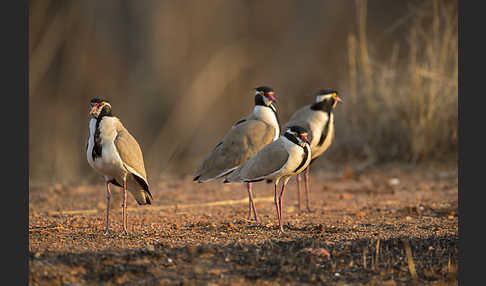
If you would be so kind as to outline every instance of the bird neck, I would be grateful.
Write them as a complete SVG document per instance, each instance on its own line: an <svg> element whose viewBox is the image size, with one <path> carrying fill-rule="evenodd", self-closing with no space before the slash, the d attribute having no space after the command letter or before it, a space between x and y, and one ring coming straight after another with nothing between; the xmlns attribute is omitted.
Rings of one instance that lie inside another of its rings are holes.
<svg viewBox="0 0 486 286"><path fill-rule="evenodd" d="M332 111L332 107L330 103L326 101L319 101L321 102L317 102L311 105L310 109L312 110L319 111L323 111L327 113L329 113Z"/></svg>
<svg viewBox="0 0 486 286"><path fill-rule="evenodd" d="M276 110L272 103L270 106L260 105L255 105L253 112L253 115L258 119L263 121L271 126L275 128L275 133L274 140L278 139L280 132L280 125Z"/></svg>
<svg viewBox="0 0 486 286"><path fill-rule="evenodd" d="M286 132L283 136L290 141L295 144L301 147L302 147L299 143L298 139L293 135Z"/></svg>

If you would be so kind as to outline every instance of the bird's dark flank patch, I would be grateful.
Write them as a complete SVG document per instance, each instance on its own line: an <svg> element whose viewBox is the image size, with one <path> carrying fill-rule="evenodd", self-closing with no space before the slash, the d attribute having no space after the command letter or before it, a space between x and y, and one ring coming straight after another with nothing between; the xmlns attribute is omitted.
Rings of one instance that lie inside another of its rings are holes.
<svg viewBox="0 0 486 286"><path fill-rule="evenodd" d="M236 126L240 124L241 123L245 122L246 120L247 119L242 119L238 121L232 126ZM222 143L221 141L220 145Z"/></svg>
<svg viewBox="0 0 486 286"><path fill-rule="evenodd" d="M249 183L252 182L259 182L264 180L264 178L260 179L256 179L250 180L246 180L244 181Z"/></svg>

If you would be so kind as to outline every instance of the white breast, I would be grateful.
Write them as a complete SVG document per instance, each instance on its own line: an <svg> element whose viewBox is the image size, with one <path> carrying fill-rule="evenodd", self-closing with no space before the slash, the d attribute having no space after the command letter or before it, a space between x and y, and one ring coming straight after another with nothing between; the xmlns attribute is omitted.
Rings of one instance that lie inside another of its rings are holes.
<svg viewBox="0 0 486 286"><path fill-rule="evenodd" d="M300 165L304 151L302 148L291 141L284 136L281 136L285 148L289 155L287 162L283 167L281 170L282 173L291 173Z"/></svg>
<svg viewBox="0 0 486 286"><path fill-rule="evenodd" d="M110 178L117 177L123 174L126 170L121 159L114 143L114 141L117 135L117 131L116 127L119 122L116 117L103 117L99 124L102 150L101 156L93 160L92 151L94 147L94 136L96 129L96 119L91 119L90 124L90 136L88 141L87 158L90 166L100 173Z"/></svg>
<svg viewBox="0 0 486 286"><path fill-rule="evenodd" d="M333 139L334 131L334 118L333 113L331 113L328 131L328 135L323 143L323 149L327 149L330 145Z"/></svg>
<svg viewBox="0 0 486 286"><path fill-rule="evenodd" d="M328 113L320 111L314 111L311 116L309 120L309 124L311 129L312 135L312 140L310 145L315 147L318 143L322 135L323 130L328 120L329 120Z"/></svg>
<svg viewBox="0 0 486 286"><path fill-rule="evenodd" d="M256 105L253 111L254 115L258 118L274 127L275 129L275 135L273 140L277 140L279 137L280 133L278 121L274 112L270 107L260 105Z"/></svg>
<svg viewBox="0 0 486 286"><path fill-rule="evenodd" d="M90 134L88 140L87 156L87 160L89 164L92 168L96 168L94 166L93 156L92 158L92 153L94 146L94 136L96 129L96 119L92 118L89 123L89 128Z"/></svg>

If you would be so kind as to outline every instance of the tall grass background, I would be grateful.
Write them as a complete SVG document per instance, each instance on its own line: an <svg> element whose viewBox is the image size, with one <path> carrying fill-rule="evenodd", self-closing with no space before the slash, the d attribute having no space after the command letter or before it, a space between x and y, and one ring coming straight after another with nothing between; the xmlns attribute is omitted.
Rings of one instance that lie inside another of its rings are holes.
<svg viewBox="0 0 486 286"><path fill-rule="evenodd" d="M101 180L87 164L85 150L89 118L88 113L89 101L93 96L110 99L115 113L140 143L143 151L149 180L178 176L189 176L209 150L220 140L235 121L249 113L253 107L252 88L265 83L276 90L281 123L285 123L297 108L314 100L311 95L318 87L338 88L344 101L336 110L336 139L326 154L313 165L315 170L322 168L338 169L350 162L365 162L370 165L388 162L419 163L430 161L444 162L457 159L458 69L457 1L444 0L422 1L413 0L280 1L130 1L88 1L31 0L29 6L29 166L31 184L58 183L79 184Z"/></svg>
<svg viewBox="0 0 486 286"><path fill-rule="evenodd" d="M397 42L390 45L390 57L384 58L373 51L375 46L367 40L367 0L358 0L356 2L358 33L350 33L347 40L348 80L345 84L349 93L346 103L341 106L345 110L338 114L337 124L340 135L340 153L354 156L359 154L373 163L397 160L409 162L421 162L429 160L455 160L457 155L458 85L458 30L457 2L451 2L435 0L409 5L407 14L397 20L396 25L407 25L405 46ZM391 25L388 32L394 31Z"/></svg>

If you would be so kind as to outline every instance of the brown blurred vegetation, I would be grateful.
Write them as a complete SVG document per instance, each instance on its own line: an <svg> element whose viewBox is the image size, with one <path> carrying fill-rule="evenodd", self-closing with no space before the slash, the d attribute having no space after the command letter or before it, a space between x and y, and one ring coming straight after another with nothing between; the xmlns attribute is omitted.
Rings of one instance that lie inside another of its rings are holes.
<svg viewBox="0 0 486 286"><path fill-rule="evenodd" d="M97 1L93 0L75 1L43 0L29 2L29 113L30 131L29 154L31 183L80 183L100 179L87 164L85 150L88 127L88 102L93 96L111 100L114 112L137 139L143 150L149 180L171 175L190 175L205 155L222 137L233 123L250 112L253 106L252 88L262 84L273 86L276 91L281 123L285 122L296 109L314 100L309 95L319 87L337 88L344 101L336 110L336 139L325 157L315 166L335 165L348 160L367 160L375 163L391 161L415 161L457 159L457 72L458 66L457 1L350 1L228 1L222 0L200 1Z"/></svg>

